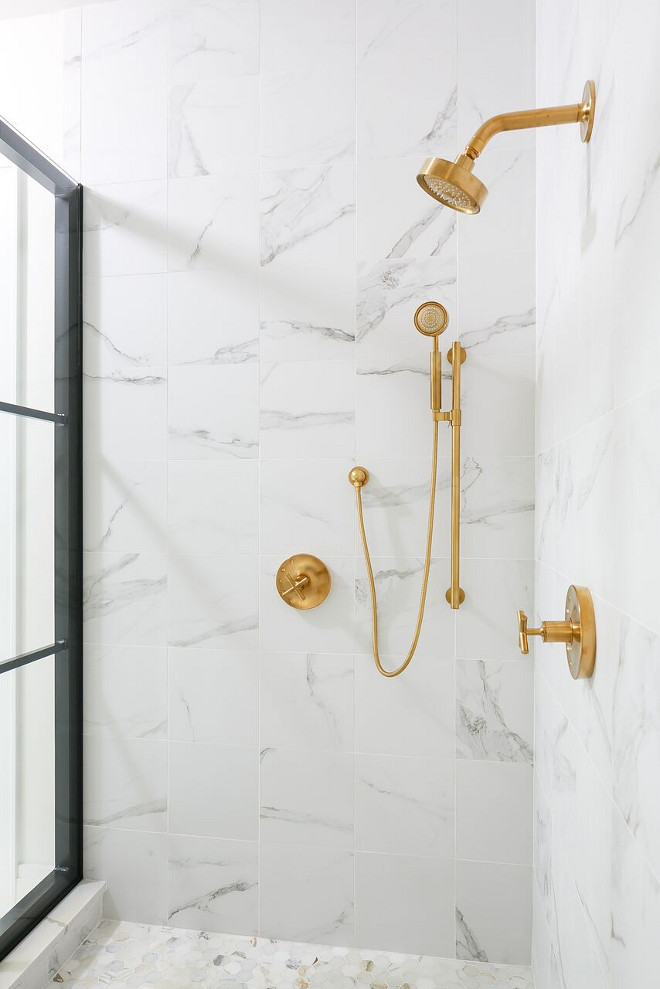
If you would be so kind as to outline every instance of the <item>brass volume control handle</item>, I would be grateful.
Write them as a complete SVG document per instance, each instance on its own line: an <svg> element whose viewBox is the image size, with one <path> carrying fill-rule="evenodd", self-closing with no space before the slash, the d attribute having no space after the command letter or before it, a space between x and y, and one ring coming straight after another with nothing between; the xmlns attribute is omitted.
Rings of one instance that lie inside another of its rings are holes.
<svg viewBox="0 0 660 989"><path fill-rule="evenodd" d="M316 607L324 601L328 595L331 587L331 579L327 568L321 560L310 554L298 554L283 562L278 569L276 576L276 587L280 596L285 603L298 610L308 610Z"/></svg>
<svg viewBox="0 0 660 989"><path fill-rule="evenodd" d="M540 636L545 643L564 643L570 672L574 679L591 677L594 669L596 650L596 638L595 617L592 597L588 588L570 584L566 597L565 614L565 621L544 621L539 628L529 628L526 613L520 609L517 613L518 621L519 647L523 654L529 654L528 636Z"/></svg>

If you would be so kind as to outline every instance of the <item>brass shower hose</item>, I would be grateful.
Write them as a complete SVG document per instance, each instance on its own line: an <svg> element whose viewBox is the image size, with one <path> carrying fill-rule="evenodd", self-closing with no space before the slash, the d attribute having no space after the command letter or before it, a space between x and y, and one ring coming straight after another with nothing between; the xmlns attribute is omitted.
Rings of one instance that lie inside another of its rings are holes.
<svg viewBox="0 0 660 989"><path fill-rule="evenodd" d="M423 622L431 561L436 493L438 452L438 421L433 421L433 444L430 497L426 546L426 553L419 606L414 636L410 649L403 663L396 669L389 671L384 668L379 655L378 640L378 621L376 588L365 529L362 500L362 492L363 483L352 482L355 488L359 524L370 589L372 616L372 636L374 661L380 674L389 678L398 676L408 667L414 655L420 635Z"/></svg>

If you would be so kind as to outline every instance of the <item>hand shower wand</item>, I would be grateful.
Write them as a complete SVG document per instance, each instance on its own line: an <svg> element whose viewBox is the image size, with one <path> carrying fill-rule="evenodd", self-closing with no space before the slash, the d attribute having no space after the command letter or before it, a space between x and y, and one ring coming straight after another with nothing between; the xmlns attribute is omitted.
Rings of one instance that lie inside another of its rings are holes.
<svg viewBox="0 0 660 989"><path fill-rule="evenodd" d="M452 367L452 409L446 412L442 412L442 357L438 344L438 337L448 326L448 313L444 306L436 302L427 302L419 306L414 317L414 323L420 333L433 338L433 346L430 356L430 401L433 423L433 440L431 482L425 561L417 620L412 644L403 663L393 671L385 670L381 663L378 646L378 621L376 588L365 529L361 490L370 478L366 468L358 466L349 471L348 479L355 489L357 511L371 597L373 655L378 670L383 676L394 677L403 672L411 661L417 646L423 622L431 560L437 478L438 442L438 422L443 421L450 422L452 429L451 539L451 585L446 594L446 600L455 611L466 598L459 584L460 548L460 435L461 419L460 396L460 368L466 357L466 352L456 341L448 353L448 359Z"/></svg>

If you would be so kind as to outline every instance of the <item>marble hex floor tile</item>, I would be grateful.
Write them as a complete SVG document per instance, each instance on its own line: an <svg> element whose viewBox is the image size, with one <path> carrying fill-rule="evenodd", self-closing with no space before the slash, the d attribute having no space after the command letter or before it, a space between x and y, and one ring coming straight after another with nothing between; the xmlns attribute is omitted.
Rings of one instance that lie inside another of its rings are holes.
<svg viewBox="0 0 660 989"><path fill-rule="evenodd" d="M116 989L140 989L151 985L162 989L188 989L192 986L259 989L322 989L461 989L534 989L529 968L518 966L503 966L387 952L295 943L234 935L215 934L105 920L85 941L52 981L51 987L65 986L69 989L91 989L112 984Z"/></svg>

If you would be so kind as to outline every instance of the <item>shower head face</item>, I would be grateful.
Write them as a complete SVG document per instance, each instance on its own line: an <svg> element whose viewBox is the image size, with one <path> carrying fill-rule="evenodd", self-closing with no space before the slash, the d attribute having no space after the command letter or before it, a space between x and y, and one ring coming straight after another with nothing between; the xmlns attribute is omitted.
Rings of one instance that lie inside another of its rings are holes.
<svg viewBox="0 0 660 989"><path fill-rule="evenodd" d="M414 316L414 322L417 329L421 334L430 337L434 337L439 335L446 329L449 319L446 308L440 303L432 301L428 301L420 305L417 309Z"/></svg>
<svg viewBox="0 0 660 989"><path fill-rule="evenodd" d="M465 214L477 214L487 195L487 189L464 163L471 162L462 154L454 163L438 158L430 158L426 159L417 178L418 183L425 192L443 205Z"/></svg>

